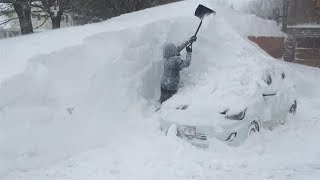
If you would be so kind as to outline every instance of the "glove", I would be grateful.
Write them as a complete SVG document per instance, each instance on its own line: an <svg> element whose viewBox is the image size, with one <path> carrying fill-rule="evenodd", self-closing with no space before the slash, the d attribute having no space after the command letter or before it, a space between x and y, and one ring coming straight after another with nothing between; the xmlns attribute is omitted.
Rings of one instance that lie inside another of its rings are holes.
<svg viewBox="0 0 320 180"><path fill-rule="evenodd" d="M192 36L189 40L189 42L190 44L196 41L197 39L197 37L196 36Z"/></svg>
<svg viewBox="0 0 320 180"><path fill-rule="evenodd" d="M190 53L192 52L192 47L191 46L187 46L186 49L187 52Z"/></svg>

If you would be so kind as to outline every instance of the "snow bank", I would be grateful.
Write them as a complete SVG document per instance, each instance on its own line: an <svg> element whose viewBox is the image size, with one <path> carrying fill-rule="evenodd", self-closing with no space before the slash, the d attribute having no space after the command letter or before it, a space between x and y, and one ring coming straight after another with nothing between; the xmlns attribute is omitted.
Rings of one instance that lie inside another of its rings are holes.
<svg viewBox="0 0 320 180"><path fill-rule="evenodd" d="M263 19L253 14L244 14L244 12L247 12L246 8L248 7L248 3L249 3L254 0L216 0L216 2L220 5L218 6L222 6L226 8L223 14L224 14L225 18L230 22L231 26L235 28L237 32L238 32L245 36L254 36L277 37L282 37L286 35L280 31L281 27L277 25L276 21Z"/></svg>
<svg viewBox="0 0 320 180"><path fill-rule="evenodd" d="M223 18L230 23L235 30L244 36L283 36L279 29L274 21L266 21L253 15L248 15L228 9L221 8L221 1L203 1L195 2L189 1L176 3L149 9L120 16L104 22L78 27L74 27L47 32L43 32L21 37L17 37L8 39L0 40L0 81L22 72L24 71L30 58L39 54L49 54L64 48L84 43L84 39L89 36L108 31L118 31L124 29L138 27L155 21L183 17L188 17L194 20L194 25L189 27L188 32L195 31L197 24L197 19L193 17L195 7L200 3L207 5L216 11L221 18ZM30 50L30 45L32 45L32 50ZM164 12L173 12L171 13L162 13Z"/></svg>
<svg viewBox="0 0 320 180"><path fill-rule="evenodd" d="M158 99L161 73L162 69L161 52L162 45L167 41L180 42L193 34L199 20L192 15L198 2L185 1L169 5L129 14L98 24L43 33L0 41L1 58L0 111L0 179L8 180L15 179L133 179L226 179L233 179L237 177L244 179L261 179L266 178L283 179L287 177L317 177L319 171L318 150L320 146L315 139L319 129L317 111L311 108L318 103L315 99L311 100L306 95L316 94L319 87L314 85L315 90L307 92L301 88L311 87L319 75L317 70L313 69L313 78L305 83L304 78L311 76L304 68L299 69L299 73L295 73L297 67L291 67L284 63L276 62L243 37L245 31L237 27L241 25L232 23L234 19L230 10L225 10L214 3L206 2L218 13L199 33L198 41L194 46L192 66L182 74L183 87L190 88L219 85L226 87L240 81L244 82L257 79L261 74L263 69L278 66L285 68L298 84L302 106L298 113L299 120L290 122L288 126L284 126L273 132L267 131L238 148L229 147L218 141L212 141L212 149L204 150L198 149L176 138L163 136L159 131L157 119L151 106ZM303 111L310 113L306 119L302 118ZM305 151L309 153L301 158ZM22 51L16 54L17 48ZM295 149L289 153L290 148ZM294 148L297 143L299 148Z"/></svg>
<svg viewBox="0 0 320 180"><path fill-rule="evenodd" d="M232 9L240 11L243 10L244 7L246 7L247 3L253 0L217 0L215 1L219 3L219 5L229 8L233 8Z"/></svg>

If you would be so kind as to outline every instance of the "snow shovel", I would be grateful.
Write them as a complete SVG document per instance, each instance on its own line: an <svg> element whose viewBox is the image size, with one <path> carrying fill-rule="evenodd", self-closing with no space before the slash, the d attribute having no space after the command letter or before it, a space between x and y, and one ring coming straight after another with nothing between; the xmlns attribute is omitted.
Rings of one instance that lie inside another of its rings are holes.
<svg viewBox="0 0 320 180"><path fill-rule="evenodd" d="M217 13L211 9L210 9L207 7L200 4L197 8L195 12L195 17L196 15L199 19L200 18L201 21L194 36L196 37L202 24L202 22L203 18L212 14L214 15ZM191 47L192 47L192 43L188 46Z"/></svg>

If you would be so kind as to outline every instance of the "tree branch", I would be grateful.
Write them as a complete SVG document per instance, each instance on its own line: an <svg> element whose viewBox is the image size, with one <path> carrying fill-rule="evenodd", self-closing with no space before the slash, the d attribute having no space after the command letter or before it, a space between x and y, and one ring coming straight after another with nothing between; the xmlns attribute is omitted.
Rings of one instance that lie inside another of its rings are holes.
<svg viewBox="0 0 320 180"><path fill-rule="evenodd" d="M48 15L46 18L42 23L42 24L34 28L35 29L37 29L41 27L45 24L45 21L46 23L49 17Z"/></svg>
<svg viewBox="0 0 320 180"><path fill-rule="evenodd" d="M31 3L31 7L40 8L38 9L43 9L44 10L45 9L42 5L32 4Z"/></svg>
<svg viewBox="0 0 320 180"><path fill-rule="evenodd" d="M23 2L24 1L10 0L0 0L0 3L6 3L17 4L21 4L26 2L33 3L31 2L35 2L38 0L26 0Z"/></svg>
<svg viewBox="0 0 320 180"><path fill-rule="evenodd" d="M18 19L18 17L14 18L12 18L4 21L0 23L0 25L3 25L11 21Z"/></svg>
<svg viewBox="0 0 320 180"><path fill-rule="evenodd" d="M0 16L5 15L12 13L16 12L14 11L16 10L7 10L3 11L0 11Z"/></svg>
<svg viewBox="0 0 320 180"><path fill-rule="evenodd" d="M0 0L0 3L16 3L16 1L14 0Z"/></svg>

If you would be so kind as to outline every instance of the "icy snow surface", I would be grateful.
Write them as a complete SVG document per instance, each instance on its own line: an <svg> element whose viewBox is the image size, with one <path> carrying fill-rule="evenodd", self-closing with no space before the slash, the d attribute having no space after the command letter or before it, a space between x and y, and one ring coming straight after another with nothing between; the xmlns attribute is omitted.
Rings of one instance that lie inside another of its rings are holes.
<svg viewBox="0 0 320 180"><path fill-rule="evenodd" d="M159 87L162 68L161 55L161 46L168 41L181 42L193 34L199 20L193 16L193 12L199 1L185 1L121 16L102 23L80 27L71 28L10 39L0 41L0 180L25 180L140 179L320 179L320 142L318 138L320 134L320 100L319 69L289 64L272 59L243 37L249 33L258 34L262 32L281 35L274 23L220 7L214 2L203 2L217 11L217 15L209 20L199 34L198 40L194 47L193 60L190 68L182 72L182 80L183 88L197 88L203 86L212 86L212 90L221 87L231 90L234 84L259 79L263 68L279 67L285 69L287 76L294 80L298 91L299 101L297 116L289 118L286 125L277 128L272 131L265 130L259 135L250 138L241 147L230 147L219 141L211 141L209 149L199 149L175 137L163 136L158 128L157 116L151 107L159 96ZM248 24L252 25L248 32Z"/></svg>

